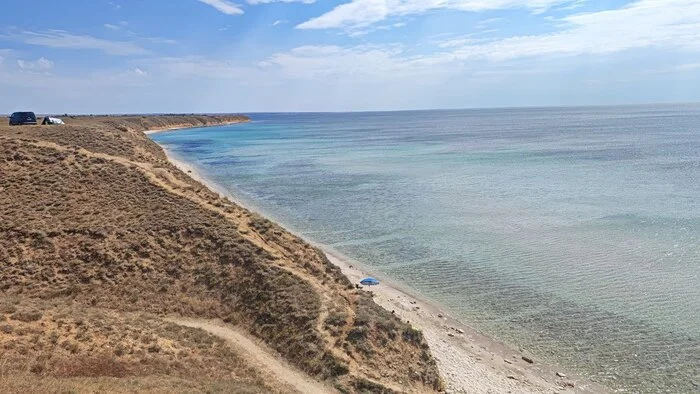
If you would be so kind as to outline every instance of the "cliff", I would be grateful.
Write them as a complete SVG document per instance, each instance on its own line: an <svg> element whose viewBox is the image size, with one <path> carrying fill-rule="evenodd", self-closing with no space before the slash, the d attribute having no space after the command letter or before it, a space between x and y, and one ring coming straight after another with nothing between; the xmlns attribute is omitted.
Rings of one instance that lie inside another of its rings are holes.
<svg viewBox="0 0 700 394"><path fill-rule="evenodd" d="M249 336L270 352L328 386L330 391L387 393L436 391L442 387L436 365L420 332L415 330L375 304L369 293L357 290L323 253L269 221L217 195L170 164L161 148L142 132L179 127L214 125L248 121L240 116L131 116L127 117L82 117L66 120L67 126L0 127L0 350L0 392L43 391L164 391L287 392L298 390L265 365L249 362L249 355L214 334L177 323L185 318L197 322L223 321L221 326Z"/></svg>

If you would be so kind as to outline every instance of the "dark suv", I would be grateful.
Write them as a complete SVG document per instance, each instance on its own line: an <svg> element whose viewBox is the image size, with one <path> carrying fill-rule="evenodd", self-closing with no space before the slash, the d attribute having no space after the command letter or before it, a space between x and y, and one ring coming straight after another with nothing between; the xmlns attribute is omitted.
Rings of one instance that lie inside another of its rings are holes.
<svg viewBox="0 0 700 394"><path fill-rule="evenodd" d="M9 121L9 126L22 125L37 125L37 121L36 116L33 112L15 112L10 116Z"/></svg>

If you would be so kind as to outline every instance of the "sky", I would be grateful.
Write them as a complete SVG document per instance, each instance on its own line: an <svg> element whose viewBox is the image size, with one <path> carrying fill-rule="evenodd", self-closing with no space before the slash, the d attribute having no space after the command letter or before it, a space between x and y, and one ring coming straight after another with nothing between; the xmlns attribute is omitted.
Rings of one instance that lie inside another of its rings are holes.
<svg viewBox="0 0 700 394"><path fill-rule="evenodd" d="M0 15L0 113L27 110L44 113L265 112L288 111L345 111L538 106L607 105L670 102L700 102L700 0L187 0L3 0L3 11Z"/></svg>

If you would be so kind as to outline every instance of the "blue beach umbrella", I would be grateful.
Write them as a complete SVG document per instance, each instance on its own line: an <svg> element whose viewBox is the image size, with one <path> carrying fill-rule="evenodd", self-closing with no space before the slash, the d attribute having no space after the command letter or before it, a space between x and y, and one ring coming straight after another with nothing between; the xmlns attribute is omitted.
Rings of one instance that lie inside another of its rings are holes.
<svg viewBox="0 0 700 394"><path fill-rule="evenodd" d="M367 277L369 278L362 279L360 282L360 284L368 286L378 285L380 283L379 280L376 279L372 277Z"/></svg>

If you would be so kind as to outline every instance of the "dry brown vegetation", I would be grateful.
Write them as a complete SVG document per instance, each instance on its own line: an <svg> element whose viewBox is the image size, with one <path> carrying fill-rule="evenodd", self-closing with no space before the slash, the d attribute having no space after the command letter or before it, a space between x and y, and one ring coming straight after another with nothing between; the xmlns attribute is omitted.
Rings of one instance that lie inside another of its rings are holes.
<svg viewBox="0 0 700 394"><path fill-rule="evenodd" d="M368 293L358 291L322 253L275 224L216 195L171 165L161 149L143 134L142 130L227 123L246 120L240 117L206 116L162 116L158 117L92 117L68 119L68 126L0 127L0 391L154 391L288 392L292 389L265 378L265 372L250 367L229 347L202 331L178 326L162 319L168 316L221 319L254 335L304 371L344 392L424 392L442 388L436 367L422 335L375 304Z"/></svg>

